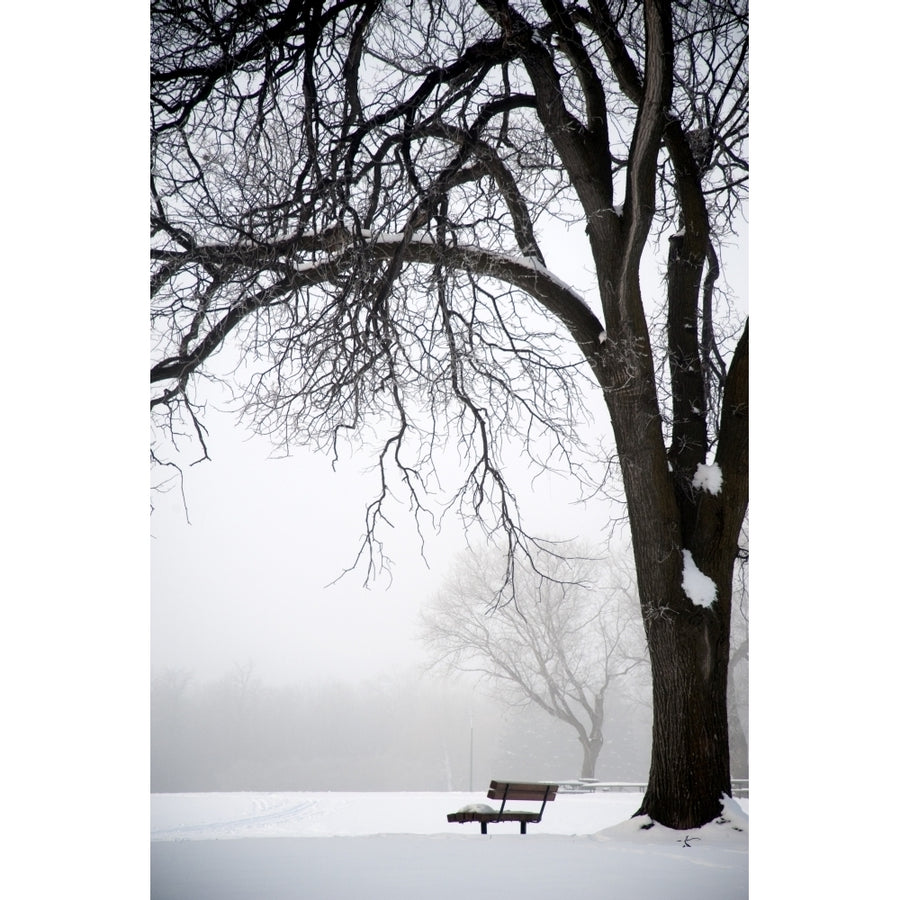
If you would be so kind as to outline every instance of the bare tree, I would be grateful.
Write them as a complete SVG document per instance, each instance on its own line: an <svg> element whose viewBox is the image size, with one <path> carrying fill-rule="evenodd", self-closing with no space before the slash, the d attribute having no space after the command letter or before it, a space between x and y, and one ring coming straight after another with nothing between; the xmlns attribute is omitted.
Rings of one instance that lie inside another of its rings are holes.
<svg viewBox="0 0 900 900"><path fill-rule="evenodd" d="M240 361L229 375L257 429L287 446L298 441L339 454L349 438L375 445L382 486L369 505L360 559L374 572L392 497L427 519L451 508L505 542L509 564L498 587L507 600L515 588L516 564L536 553L503 466L503 447L589 482L601 481L608 468L581 452L579 426L598 388L608 409L631 531L639 595L651 660L655 712L649 784L640 811L671 827L695 827L717 816L730 782L726 702L732 574L748 493L748 325L736 319L718 286L720 240L730 234L747 184L747 9L743 0L521 0L401 2L397 0L156 0L152 4L151 254L153 459L165 466L178 462L173 448L192 434L206 453L198 379L223 376L214 357L229 346ZM600 310L553 272L541 244L541 228L554 221L578 225L584 259L593 269ZM640 259L653 238L668 239L664 298L641 289ZM462 461L451 486L444 467L449 446Z"/></svg>
<svg viewBox="0 0 900 900"><path fill-rule="evenodd" d="M633 580L620 560L551 556L541 568L553 577L542 576L533 570L523 578L514 603L496 606L492 587L507 563L495 553L468 553L458 563L448 580L423 613L423 638L435 665L451 671L473 672L485 677L486 685L511 705L533 704L573 729L583 752L581 777L593 778L603 745L607 697L614 687L620 687L648 664Z"/></svg>

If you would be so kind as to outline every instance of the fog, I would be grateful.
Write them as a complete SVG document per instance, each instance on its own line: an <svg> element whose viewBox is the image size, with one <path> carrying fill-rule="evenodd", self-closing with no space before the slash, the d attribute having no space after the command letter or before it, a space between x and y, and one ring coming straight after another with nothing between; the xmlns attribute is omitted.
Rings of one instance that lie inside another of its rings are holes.
<svg viewBox="0 0 900 900"><path fill-rule="evenodd" d="M151 788L156 791L278 790L465 790L499 776L539 779L577 778L582 752L571 729L536 709L512 710L461 677L442 678L426 673L424 648L418 637L421 611L467 543L461 529L451 520L422 544L408 516L398 515L384 545L391 566L365 586L365 566L342 574L354 562L372 484L355 459L332 469L327 459L302 450L288 458L273 458L266 441L244 439L225 414L207 411L213 459L186 472L183 497L177 489L155 498L152 525L152 645ZM649 710L628 707L610 722L610 738L598 764L598 775L613 780L643 780L649 754ZM595 509L564 501L568 487L548 478L545 489L523 499L545 533L574 538L588 528Z"/></svg>
<svg viewBox="0 0 900 900"><path fill-rule="evenodd" d="M212 459L185 472L183 497L177 487L153 500L151 637L154 674L167 669L188 669L203 680L223 675L232 665L252 663L259 676L269 684L284 684L300 679L354 680L388 674L425 660L415 636L423 601L438 589L454 558L467 547L462 528L451 518L422 541L407 510L397 509L384 540L390 567L376 573L367 586L365 563L351 570L362 538L365 505L378 489L357 458L338 463L335 471L326 457L301 449L286 458L274 458L272 447L262 438L247 439L235 427L233 418L210 409L206 415ZM575 492L562 478L546 477L538 484L542 489L523 496L523 507L533 507L528 519L545 536L575 538L590 526L596 507L566 502Z"/></svg>
<svg viewBox="0 0 900 900"><path fill-rule="evenodd" d="M366 678L417 660L413 631L418 598L441 576L436 562L430 571L409 535L399 534L390 549L395 561L392 578L386 573L367 589L363 584L365 572L356 571L341 579L344 569L352 565L363 520L364 480L342 470L334 474L325 459L303 452L287 459L266 459L270 448L261 440L243 444L225 416L210 415L213 461L190 470L185 487L187 512L177 491L154 499L152 559L152 645L154 670L187 668L203 679L223 675L233 663L250 663L269 684L287 683L298 678ZM437 537L429 555L441 558Z"/></svg>
<svg viewBox="0 0 900 900"><path fill-rule="evenodd" d="M308 790L313 791L480 790L496 777L545 780L572 779L580 774L581 750L570 728L533 707L509 708L463 680L424 678L415 670L400 671L393 677L354 683L311 682L279 687L266 686L249 667L236 666L222 678L203 683L183 672L166 672L153 679L151 789L156 792L266 790ZM649 756L650 707L614 695L609 704L611 724L596 774L603 780L645 781Z"/></svg>

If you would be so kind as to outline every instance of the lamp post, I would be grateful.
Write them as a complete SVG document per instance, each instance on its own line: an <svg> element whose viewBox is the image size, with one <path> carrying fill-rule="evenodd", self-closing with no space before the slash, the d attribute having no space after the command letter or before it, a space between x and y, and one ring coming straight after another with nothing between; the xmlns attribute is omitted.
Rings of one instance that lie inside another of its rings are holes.
<svg viewBox="0 0 900 900"><path fill-rule="evenodd" d="M469 792L473 792L473 771L474 749L474 725L472 716L470 714L470 732L469 765Z"/></svg>

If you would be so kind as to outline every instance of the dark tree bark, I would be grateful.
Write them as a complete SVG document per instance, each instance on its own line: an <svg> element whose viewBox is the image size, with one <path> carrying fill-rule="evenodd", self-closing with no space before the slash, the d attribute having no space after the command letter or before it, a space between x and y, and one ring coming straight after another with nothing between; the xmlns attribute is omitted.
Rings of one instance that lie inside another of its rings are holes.
<svg viewBox="0 0 900 900"><path fill-rule="evenodd" d="M640 812L672 828L695 827L717 816L730 782L726 702L732 572L748 496L748 333L715 310L716 240L730 231L747 179L747 14L743 2L670 4L667 0L512 3L505 0L397 5L370 0L209 4L158 0L152 5L152 228L155 415L168 435L179 436L183 420L204 441L191 385L224 343L236 343L261 364L245 388L259 430L330 449L373 419L392 423L378 459L383 489L367 509L369 565L387 500L398 481L415 511L423 512L434 479L427 469L434 449L452 435L467 461L463 484L451 497L465 515L506 536L510 561L530 550L495 448L513 432L527 442L540 433L569 462L581 401L570 368L575 349L607 401L627 507L654 687L654 732L649 785ZM534 225L538 212L566 201L579 207L597 280L602 316L546 268ZM653 229L670 232L663 346L656 342L638 270ZM716 588L714 600L684 579L694 573ZM532 300L548 324L545 333L523 311ZM513 564L500 590L515 588Z"/></svg>

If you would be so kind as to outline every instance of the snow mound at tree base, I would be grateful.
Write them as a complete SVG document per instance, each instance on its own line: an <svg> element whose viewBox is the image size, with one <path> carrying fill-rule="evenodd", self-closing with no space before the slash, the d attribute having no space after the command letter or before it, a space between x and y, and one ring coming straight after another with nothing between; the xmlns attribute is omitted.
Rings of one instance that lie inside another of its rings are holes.
<svg viewBox="0 0 900 900"><path fill-rule="evenodd" d="M637 816L597 832L596 838L603 840L631 840L659 844L673 842L687 848L709 844L718 844L729 843L746 846L749 839L749 817L735 800L724 795L722 796L723 808L721 815L714 820L701 827L693 829L672 829L654 821L647 815Z"/></svg>

